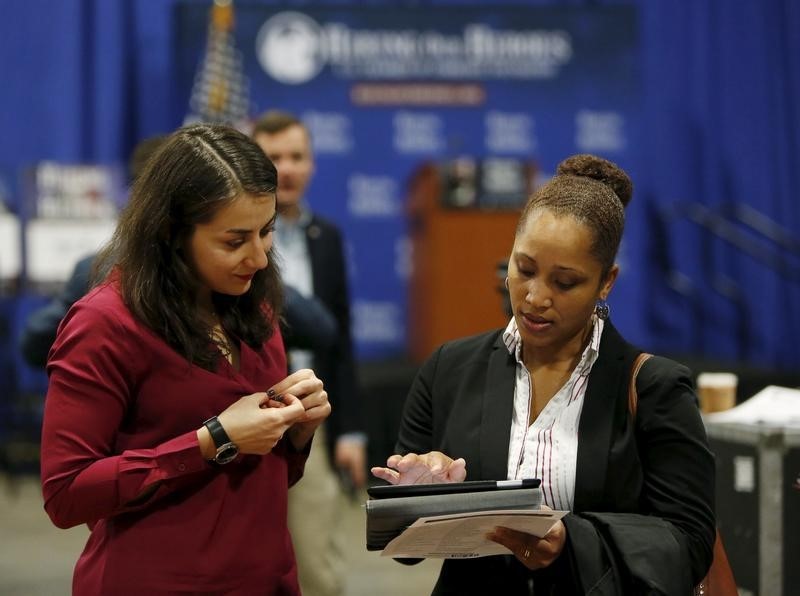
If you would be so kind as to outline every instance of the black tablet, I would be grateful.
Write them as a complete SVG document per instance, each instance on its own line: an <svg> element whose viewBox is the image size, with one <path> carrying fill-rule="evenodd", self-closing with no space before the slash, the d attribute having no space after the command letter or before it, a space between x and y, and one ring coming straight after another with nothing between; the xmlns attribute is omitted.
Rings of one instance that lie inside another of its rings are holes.
<svg viewBox="0 0 800 596"><path fill-rule="evenodd" d="M539 488L541 479L522 479L520 480L502 480L496 481L482 480L447 483L398 485L387 484L368 487L367 492L371 498L387 498L462 493L531 488Z"/></svg>

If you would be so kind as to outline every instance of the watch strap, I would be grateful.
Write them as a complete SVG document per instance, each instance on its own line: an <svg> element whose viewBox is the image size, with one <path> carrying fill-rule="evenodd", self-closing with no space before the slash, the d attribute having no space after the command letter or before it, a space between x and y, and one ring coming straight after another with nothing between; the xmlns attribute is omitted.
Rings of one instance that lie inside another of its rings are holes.
<svg viewBox="0 0 800 596"><path fill-rule="evenodd" d="M203 424L207 428L216 447L217 448L221 447L226 444L231 443L231 440L216 416L214 416L203 422Z"/></svg>

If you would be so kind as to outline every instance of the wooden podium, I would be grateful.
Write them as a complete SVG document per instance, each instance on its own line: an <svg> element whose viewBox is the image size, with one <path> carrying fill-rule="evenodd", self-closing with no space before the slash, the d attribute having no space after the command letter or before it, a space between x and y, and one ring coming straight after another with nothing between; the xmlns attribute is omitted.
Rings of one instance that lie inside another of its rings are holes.
<svg viewBox="0 0 800 596"><path fill-rule="evenodd" d="M412 270L409 301L409 345L411 357L418 363L428 357L438 346L447 341L507 325L500 289L504 281L496 274L499 262L507 261L513 246L514 233L520 212L518 208L488 209L475 206L451 207L443 200L447 188L440 169L430 163L421 167L412 178L408 205L412 248Z"/></svg>

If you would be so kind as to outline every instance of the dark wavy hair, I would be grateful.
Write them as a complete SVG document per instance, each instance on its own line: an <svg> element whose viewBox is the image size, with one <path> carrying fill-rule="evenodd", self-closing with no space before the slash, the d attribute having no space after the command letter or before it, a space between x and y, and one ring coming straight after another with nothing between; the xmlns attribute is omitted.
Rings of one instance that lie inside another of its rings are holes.
<svg viewBox="0 0 800 596"><path fill-rule="evenodd" d="M614 264L624 229L624 209L632 198L633 187L629 176L616 164L600 157L588 154L578 154L567 158L559 164L556 175L533 194L526 203L517 226L517 234L523 229L531 213L541 209L547 210L558 216L570 215L588 227L593 234L592 253L602 267L601 282L605 279Z"/></svg>
<svg viewBox="0 0 800 596"><path fill-rule="evenodd" d="M200 284L183 250L197 225L211 221L219 211L244 195L276 195L277 171L263 152L250 138L234 129L219 125L200 124L180 128L165 139L134 182L128 204L121 216L112 239L97 257L94 272L97 279L112 271L118 277L124 302L137 318L191 362L208 370L214 369L220 353L212 342L209 322L203 318L196 302ZM212 294L214 306L226 331L258 351L271 335L282 309L283 297L279 271L271 249L268 268L256 272L248 292L240 296Z"/></svg>

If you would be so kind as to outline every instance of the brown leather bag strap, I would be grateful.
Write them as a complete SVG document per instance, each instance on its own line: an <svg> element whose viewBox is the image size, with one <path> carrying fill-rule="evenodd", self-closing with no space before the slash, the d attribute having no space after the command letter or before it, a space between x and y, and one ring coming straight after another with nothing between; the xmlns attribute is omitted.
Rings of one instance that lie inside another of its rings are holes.
<svg viewBox="0 0 800 596"><path fill-rule="evenodd" d="M628 405L631 416L635 418L637 412L638 402L638 393L636 383L639 371L644 363L654 355L644 352L642 352L637 356L632 365L628 391Z"/></svg>
<svg viewBox="0 0 800 596"><path fill-rule="evenodd" d="M703 580L695 589L694 596L738 596L736 583L718 530L715 541L712 564L707 576ZM638 374L642 366L653 354L642 352L637 356L632 365L628 391L628 402L630 415L635 418L638 405L638 391L636 385Z"/></svg>

